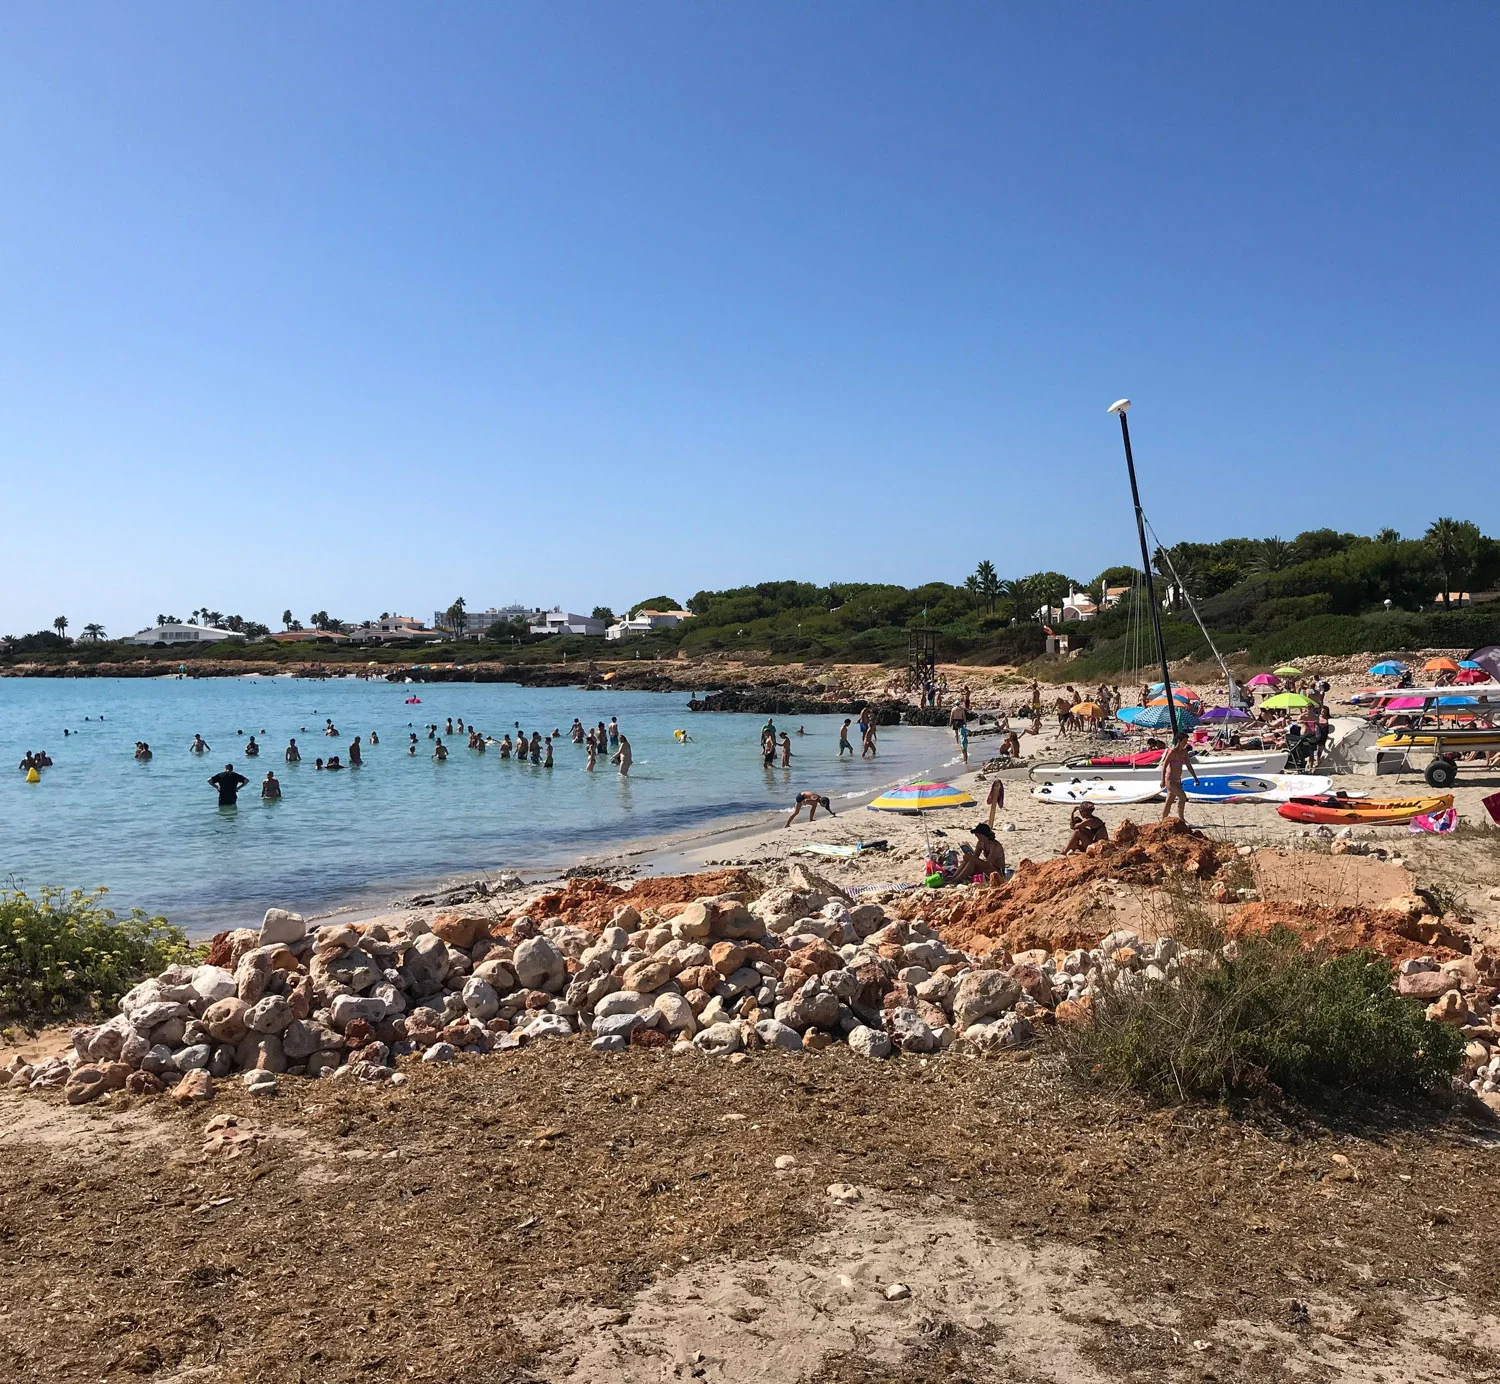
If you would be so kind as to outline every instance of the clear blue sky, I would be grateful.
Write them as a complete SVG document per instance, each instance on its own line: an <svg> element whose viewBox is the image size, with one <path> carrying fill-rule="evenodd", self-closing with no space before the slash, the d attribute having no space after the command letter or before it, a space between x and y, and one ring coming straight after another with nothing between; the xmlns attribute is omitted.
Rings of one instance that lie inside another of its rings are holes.
<svg viewBox="0 0 1500 1384"><path fill-rule="evenodd" d="M1084 578L1132 555L1134 538L1111 400L1128 393L1147 509L1165 540L1392 524L1410 534L1450 511L1497 530L1497 8L1485 5L506 4L328 3L11 5L0 19L0 442L5 504L0 631L99 620L114 635L201 604L266 620L323 607L343 618L519 600L576 609L774 578L956 581L986 556L1007 576L1049 566Z"/></svg>

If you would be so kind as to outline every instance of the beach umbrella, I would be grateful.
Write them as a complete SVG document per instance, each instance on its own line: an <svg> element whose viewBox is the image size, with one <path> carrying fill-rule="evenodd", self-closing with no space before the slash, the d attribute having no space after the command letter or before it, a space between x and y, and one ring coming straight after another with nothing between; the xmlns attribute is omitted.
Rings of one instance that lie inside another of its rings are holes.
<svg viewBox="0 0 1500 1384"><path fill-rule="evenodd" d="M1452 659L1443 657L1429 659L1423 666L1422 672L1458 672L1458 665Z"/></svg>
<svg viewBox="0 0 1500 1384"><path fill-rule="evenodd" d="M903 785L888 791L875 798L869 805L872 809L905 813L917 813L930 809L975 806L975 799L968 793L945 782L922 782Z"/></svg>
<svg viewBox="0 0 1500 1384"><path fill-rule="evenodd" d="M1272 686L1279 686L1281 680L1277 676L1267 673L1261 673L1249 679L1246 685L1251 687Z"/></svg>
<svg viewBox="0 0 1500 1384"><path fill-rule="evenodd" d="M1137 728L1154 729L1170 728L1172 723L1169 707L1164 702L1160 705L1156 705L1138 710L1132 722ZM1178 731L1193 729L1198 723L1199 718L1194 711L1186 707L1178 707L1175 711Z"/></svg>
<svg viewBox="0 0 1500 1384"><path fill-rule="evenodd" d="M1473 659L1464 659L1458 661L1458 668L1465 670L1478 670L1482 669L1482 665Z"/></svg>
<svg viewBox="0 0 1500 1384"><path fill-rule="evenodd" d="M1285 692L1267 697L1261 704L1262 708L1277 709L1305 708L1312 705L1311 699L1299 693Z"/></svg>
<svg viewBox="0 0 1500 1384"><path fill-rule="evenodd" d="M1485 682L1489 681L1489 675L1481 669L1462 667L1455 677L1455 682L1461 684L1468 684Z"/></svg>
<svg viewBox="0 0 1500 1384"><path fill-rule="evenodd" d="M1371 676L1400 676L1408 671L1406 665L1394 660L1386 660L1372 666L1368 671Z"/></svg>
<svg viewBox="0 0 1500 1384"><path fill-rule="evenodd" d="M1201 719L1207 721L1241 721L1251 719L1249 713L1239 708L1231 707L1214 707L1202 713Z"/></svg>
<svg viewBox="0 0 1500 1384"><path fill-rule="evenodd" d="M1071 713L1093 718L1102 714L1103 708L1096 703L1086 701L1075 705L1071 709Z"/></svg>
<svg viewBox="0 0 1500 1384"><path fill-rule="evenodd" d="M1194 694L1181 692L1174 689L1172 700L1178 706L1201 707L1203 701ZM1148 702L1148 706L1165 706L1168 699L1163 696L1153 698Z"/></svg>
<svg viewBox="0 0 1500 1384"><path fill-rule="evenodd" d="M1122 707L1115 712L1116 719L1127 724L1134 724L1145 709L1140 707Z"/></svg>
<svg viewBox="0 0 1500 1384"><path fill-rule="evenodd" d="M1291 677L1298 677L1302 676L1301 670L1291 665L1286 665L1275 669L1275 675L1282 678Z"/></svg>

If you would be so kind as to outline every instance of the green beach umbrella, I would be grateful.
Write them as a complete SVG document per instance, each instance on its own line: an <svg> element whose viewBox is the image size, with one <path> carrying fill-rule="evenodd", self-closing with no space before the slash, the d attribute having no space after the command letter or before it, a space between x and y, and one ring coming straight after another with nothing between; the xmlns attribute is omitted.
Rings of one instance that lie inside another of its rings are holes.
<svg viewBox="0 0 1500 1384"><path fill-rule="evenodd" d="M1273 709L1286 709L1303 708L1313 705L1311 699L1299 693L1289 692L1275 694L1265 699L1261 704L1262 708Z"/></svg>
<svg viewBox="0 0 1500 1384"><path fill-rule="evenodd" d="M1274 670L1277 677L1302 677L1301 670L1293 666L1287 665Z"/></svg>

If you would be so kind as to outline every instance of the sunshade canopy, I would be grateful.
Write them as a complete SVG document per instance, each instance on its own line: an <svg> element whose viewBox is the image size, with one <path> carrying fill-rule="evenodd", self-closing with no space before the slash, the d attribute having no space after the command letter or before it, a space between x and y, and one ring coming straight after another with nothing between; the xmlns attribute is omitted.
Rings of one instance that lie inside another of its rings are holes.
<svg viewBox="0 0 1500 1384"><path fill-rule="evenodd" d="M1379 676L1398 676L1408 671L1407 666L1395 660L1385 660L1374 665L1368 670L1370 675Z"/></svg>
<svg viewBox="0 0 1500 1384"><path fill-rule="evenodd" d="M1272 709L1283 709L1302 708L1312 705L1311 699L1299 693L1287 692L1281 692L1268 697L1261 703L1262 707Z"/></svg>
<svg viewBox="0 0 1500 1384"><path fill-rule="evenodd" d="M968 793L945 782L922 782L903 785L888 791L874 799L869 805L878 810L914 813L929 809L973 806L976 800Z"/></svg>

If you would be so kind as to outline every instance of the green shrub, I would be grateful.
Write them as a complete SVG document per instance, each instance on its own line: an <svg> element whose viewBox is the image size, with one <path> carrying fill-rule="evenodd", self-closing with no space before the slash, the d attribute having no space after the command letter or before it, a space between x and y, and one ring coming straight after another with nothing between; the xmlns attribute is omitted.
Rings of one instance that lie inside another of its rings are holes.
<svg viewBox="0 0 1500 1384"><path fill-rule="evenodd" d="M1390 963L1359 951L1336 957L1303 947L1296 933L1281 928L1269 936L1242 939L1214 964L1192 961L1181 968L1174 983L1149 983L1141 990L1113 991L1096 997L1089 1023L1061 1031L1070 1057L1089 1074L1135 1088L1156 1099L1171 1101L1255 1094L1271 1086L1310 1103L1351 1092L1405 1099L1443 1088L1457 1068L1465 1040L1457 1029L1428 1020L1421 1004L1393 993Z"/></svg>
<svg viewBox="0 0 1500 1384"><path fill-rule="evenodd" d="M143 976L155 973L176 962L194 960L198 954L181 930L138 909L121 919L98 902L106 891L43 889L37 899L19 891L0 891L0 1019L41 1022L112 1010L120 997Z"/></svg>

